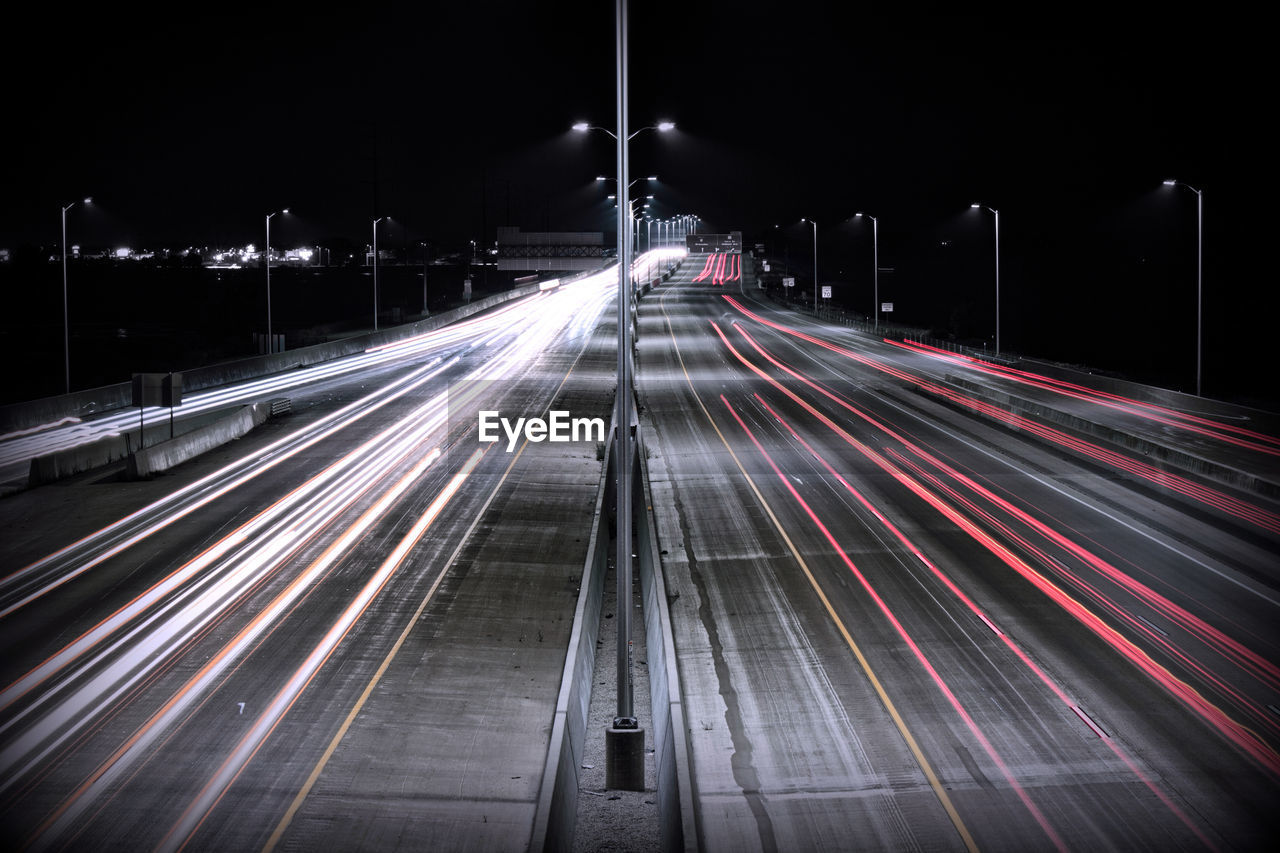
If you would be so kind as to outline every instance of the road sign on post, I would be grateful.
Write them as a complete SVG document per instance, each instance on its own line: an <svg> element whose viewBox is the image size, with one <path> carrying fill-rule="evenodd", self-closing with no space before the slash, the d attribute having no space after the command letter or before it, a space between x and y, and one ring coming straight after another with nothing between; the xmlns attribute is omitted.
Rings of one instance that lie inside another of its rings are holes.
<svg viewBox="0 0 1280 853"><path fill-rule="evenodd" d="M171 438L173 437L172 408L181 405L183 382L183 373L140 373L132 375L132 404L140 408L140 428L139 447L145 447L145 406L168 406L171 411Z"/></svg>
<svg viewBox="0 0 1280 853"><path fill-rule="evenodd" d="M883 302L881 305L881 313L889 313L893 312L894 308L894 303L890 302Z"/></svg>
<svg viewBox="0 0 1280 853"><path fill-rule="evenodd" d="M160 405L167 406L171 408L181 405L183 389L183 374L179 372L160 375L161 386L160 393Z"/></svg>
<svg viewBox="0 0 1280 853"><path fill-rule="evenodd" d="M162 385L165 375L157 373L141 373L132 375L132 405L141 407L146 406L157 406L162 405Z"/></svg>
<svg viewBox="0 0 1280 853"><path fill-rule="evenodd" d="M794 277L782 277L782 286L785 288L790 288L795 286L795 281Z"/></svg>
<svg viewBox="0 0 1280 853"><path fill-rule="evenodd" d="M822 286L821 290L821 294L823 299L830 299L832 296L832 286L828 285L826 286Z"/></svg>
<svg viewBox="0 0 1280 853"><path fill-rule="evenodd" d="M170 439L174 439L174 414L173 409L181 404L183 385L183 373L171 373L164 375L161 384L161 404L170 407Z"/></svg>
<svg viewBox="0 0 1280 853"><path fill-rule="evenodd" d="M723 253L734 254L741 254L742 248L741 232L736 231L725 234L694 234L686 236L686 250L691 254Z"/></svg>
<svg viewBox="0 0 1280 853"><path fill-rule="evenodd" d="M162 406L162 382L165 374L153 373L142 373L132 375L132 404L140 409L140 422L139 449L145 447L145 406Z"/></svg>

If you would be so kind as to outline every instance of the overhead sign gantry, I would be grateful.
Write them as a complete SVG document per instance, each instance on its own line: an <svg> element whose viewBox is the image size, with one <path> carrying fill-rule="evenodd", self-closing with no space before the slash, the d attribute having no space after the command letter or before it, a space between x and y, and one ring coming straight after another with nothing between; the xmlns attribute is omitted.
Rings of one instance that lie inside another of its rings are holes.
<svg viewBox="0 0 1280 853"><path fill-rule="evenodd" d="M741 232L734 231L726 234L691 234L686 236L686 250L691 254L720 253L741 254L742 248L742 239Z"/></svg>

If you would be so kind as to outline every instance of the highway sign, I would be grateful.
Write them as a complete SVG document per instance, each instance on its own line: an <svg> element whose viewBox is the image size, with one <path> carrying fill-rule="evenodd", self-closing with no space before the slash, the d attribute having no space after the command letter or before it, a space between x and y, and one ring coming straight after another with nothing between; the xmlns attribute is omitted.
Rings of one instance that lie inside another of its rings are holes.
<svg viewBox="0 0 1280 853"><path fill-rule="evenodd" d="M734 254L740 254L742 249L741 232L731 232L727 234L691 234L686 236L686 247L688 252L692 254L702 254L718 252Z"/></svg>
<svg viewBox="0 0 1280 853"><path fill-rule="evenodd" d="M821 290L821 294L823 299L830 299L832 296L832 286L822 286Z"/></svg>

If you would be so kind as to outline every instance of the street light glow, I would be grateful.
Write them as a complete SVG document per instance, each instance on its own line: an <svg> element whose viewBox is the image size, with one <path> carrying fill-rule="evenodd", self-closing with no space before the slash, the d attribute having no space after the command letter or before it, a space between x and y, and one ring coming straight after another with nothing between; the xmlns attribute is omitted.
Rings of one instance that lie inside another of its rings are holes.
<svg viewBox="0 0 1280 853"><path fill-rule="evenodd" d="M590 127L589 123L583 122L579 122L572 125L572 130L580 132L586 132Z"/></svg>
<svg viewBox="0 0 1280 853"><path fill-rule="evenodd" d="M1177 182L1176 180L1165 180L1161 183L1166 186L1175 186Z"/></svg>
<svg viewBox="0 0 1280 853"><path fill-rule="evenodd" d="M661 132L666 132L674 129L675 127L674 122L666 121L662 121L657 125L657 129Z"/></svg>

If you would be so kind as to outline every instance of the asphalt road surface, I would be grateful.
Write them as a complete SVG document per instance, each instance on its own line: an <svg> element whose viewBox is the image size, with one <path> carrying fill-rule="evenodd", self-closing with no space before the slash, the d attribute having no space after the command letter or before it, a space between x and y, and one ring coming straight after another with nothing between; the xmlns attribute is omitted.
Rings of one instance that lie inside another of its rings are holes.
<svg viewBox="0 0 1280 853"><path fill-rule="evenodd" d="M1276 836L1280 767L1280 656L1277 506L1265 498L1157 466L1140 456L1031 423L981 415L980 405L942 380L952 374L992 386L1034 379L812 321L755 299L739 282L691 257L680 275L642 303L638 353L640 398L690 736L701 841L707 850L920 849L1268 849ZM1120 420L1275 477L1277 438L1228 418L1203 418L1077 391L1044 389L1100 420Z"/></svg>
<svg viewBox="0 0 1280 853"><path fill-rule="evenodd" d="M106 471L6 498L0 592L0 817L9 843L39 849L174 850L454 848L526 849L599 481L598 441L481 443L475 425L479 409L530 418L559 407L608 424L613 401L611 276L604 275L523 299L294 384L293 414L149 483L125 483Z"/></svg>
<svg viewBox="0 0 1280 853"><path fill-rule="evenodd" d="M1160 464L1145 455L991 407L972 388L1019 393L1278 482L1276 430L1231 414L1158 407L812 321L744 294L737 262L689 259L680 274L641 301L637 350L639 397L691 747L699 842L707 850L989 849L1271 849L1280 772L1279 510L1272 499ZM527 849L601 465L595 443L478 442L477 411L536 416L557 407L608 421L613 395L612 282L606 277L512 304L290 385L294 413L151 482L123 483L111 469L11 496L0 503L0 821L11 844L39 849ZM244 398L282 393L261 385Z"/></svg>

